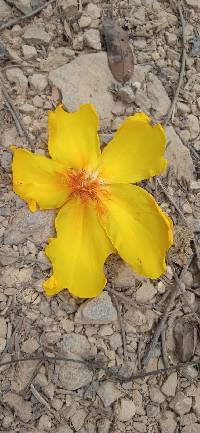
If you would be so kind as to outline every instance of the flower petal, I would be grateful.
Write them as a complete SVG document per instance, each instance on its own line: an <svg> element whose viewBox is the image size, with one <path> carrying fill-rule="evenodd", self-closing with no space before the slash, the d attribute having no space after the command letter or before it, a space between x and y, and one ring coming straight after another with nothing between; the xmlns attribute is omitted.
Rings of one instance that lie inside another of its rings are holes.
<svg viewBox="0 0 200 433"><path fill-rule="evenodd" d="M83 298L89 298L94 297L103 290L106 283L106 279L103 270L103 264L109 254L113 253L113 248L105 232L100 224L95 210L91 204L83 204L79 198L73 198L59 211L56 221L57 238L52 239L46 249L46 253L53 265L53 276L44 283L44 288L47 294L51 296L66 288L74 295Z"/></svg>
<svg viewBox="0 0 200 433"><path fill-rule="evenodd" d="M69 195L69 191L63 179L62 172L64 171L64 167L59 163L44 156L32 153L23 149L12 147L13 152L14 152L12 168L13 172L13 186L15 193L19 195L23 199L28 202L29 207L31 211L36 211L36 202L41 209L50 209L59 207L65 203Z"/></svg>
<svg viewBox="0 0 200 433"><path fill-rule="evenodd" d="M165 255L173 241L172 232L172 221L161 209L157 204L152 196L143 189L137 186L120 184L122 185L114 185L110 186L111 198L103 202L107 209L101 217L101 222L113 244L116 248L123 259L138 273L150 278L158 278L161 274L165 272L166 267L165 260Z"/></svg>
<svg viewBox="0 0 200 433"><path fill-rule="evenodd" d="M109 144L104 148L100 162L99 167L102 177L106 178L111 183L135 183L153 176L158 175L163 171L166 165L166 161L163 157L164 151L165 151L166 139L164 130L160 124L153 126L150 125L150 119L145 113L138 113L133 116L128 117L123 123Z"/></svg>
<svg viewBox="0 0 200 433"><path fill-rule="evenodd" d="M48 146L50 155L53 159L65 163L69 168L84 169L82 168L88 169L96 167L100 153L100 149L99 140L97 132L98 128L98 117L93 105L85 104L80 106L78 111L71 113L65 111L61 104L56 108L55 112L49 112L48 119L49 137Z"/></svg>

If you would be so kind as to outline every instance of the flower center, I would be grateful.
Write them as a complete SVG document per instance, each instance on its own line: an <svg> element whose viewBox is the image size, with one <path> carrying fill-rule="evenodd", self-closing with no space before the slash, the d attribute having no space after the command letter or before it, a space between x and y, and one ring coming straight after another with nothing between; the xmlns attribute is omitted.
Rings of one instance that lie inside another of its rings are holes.
<svg viewBox="0 0 200 433"><path fill-rule="evenodd" d="M109 193L105 183L103 179L99 176L98 172L89 172L83 169L77 170L72 169L67 171L65 174L67 186L71 189L71 197L80 197L83 203L87 203L90 199L94 202L98 210L102 212L103 206L102 201Z"/></svg>

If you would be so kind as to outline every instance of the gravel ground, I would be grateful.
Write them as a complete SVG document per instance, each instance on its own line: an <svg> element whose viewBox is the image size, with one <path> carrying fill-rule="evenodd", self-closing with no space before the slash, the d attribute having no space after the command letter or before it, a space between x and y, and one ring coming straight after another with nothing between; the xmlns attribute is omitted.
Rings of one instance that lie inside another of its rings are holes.
<svg viewBox="0 0 200 433"><path fill-rule="evenodd" d="M200 299L199 265L195 251L199 250L198 235L200 231L200 182L199 178L200 136L200 40L199 32L200 0L183 0L181 4L185 23L181 23L178 2L159 0L128 0L108 2L81 0L53 0L39 13L1 31L0 52L1 81L0 96L0 163L1 167L0 216L0 342L1 362L27 356L50 356L61 353L78 362L37 360L0 367L0 433L7 433L112 433L200 433L200 386L197 366L188 366L164 375L125 380L131 373L136 373L144 364L147 371L197 359L200 355L199 325ZM42 154L47 153L47 113L53 99L58 99L60 93L67 109L74 110L82 103L92 101L96 106L100 116L100 136L102 144L107 142L126 116L142 110L150 114L154 120L162 119L168 112L179 79L182 59L183 33L186 38L186 66L178 99L167 129L168 145L167 149L168 169L158 181L143 182L143 186L155 196L160 205L173 219L175 226L175 243L171 250L166 274L159 280L151 281L138 276L117 256L111 256L106 264L108 282L105 291L98 298L88 301L74 298L66 291L51 299L44 296L41 283L50 273L50 264L43 252L47 240L53 233L54 211L31 214L22 200L13 193L12 188L10 144L34 150ZM115 81L108 67L105 42L101 36L101 17L111 12L118 24L125 29L134 52L135 68L131 81L123 85ZM14 18L21 16L44 4L43 0L0 0L0 24L4 25ZM164 324L160 339L156 341L150 356L146 355L170 301L169 313ZM179 276L183 270L181 288L175 284L173 277L172 261ZM18 112L17 118L23 121L22 127L12 118L12 103Z"/></svg>

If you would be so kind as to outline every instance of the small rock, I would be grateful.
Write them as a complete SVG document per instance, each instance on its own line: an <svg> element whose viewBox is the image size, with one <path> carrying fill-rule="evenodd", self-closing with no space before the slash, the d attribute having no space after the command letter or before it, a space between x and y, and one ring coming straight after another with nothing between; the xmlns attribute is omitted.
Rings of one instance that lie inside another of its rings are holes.
<svg viewBox="0 0 200 433"><path fill-rule="evenodd" d="M6 20L12 15L12 11L10 7L8 6L4 0L0 0L0 21L2 21Z"/></svg>
<svg viewBox="0 0 200 433"><path fill-rule="evenodd" d="M157 292L155 288L151 282L149 281L145 282L144 282L140 288L136 291L136 301L140 303L147 303L151 301L153 299Z"/></svg>
<svg viewBox="0 0 200 433"><path fill-rule="evenodd" d="M85 409L79 409L77 410L76 410L75 414L70 417L71 422L75 430L76 431L80 430L84 423L85 419L87 415L87 413Z"/></svg>
<svg viewBox="0 0 200 433"><path fill-rule="evenodd" d="M90 343L89 343L87 338L83 335L75 333L71 333L64 336L62 346L63 351L67 351L68 352L77 354L82 356L85 357L89 354L90 350Z"/></svg>
<svg viewBox="0 0 200 433"><path fill-rule="evenodd" d="M122 396L122 393L113 382L106 381L102 383L101 384L97 392L97 393L103 402L105 407L109 407L110 406L117 400Z"/></svg>
<svg viewBox="0 0 200 433"><path fill-rule="evenodd" d="M98 433L109 433L111 424L111 421L108 419L102 418L98 423Z"/></svg>
<svg viewBox="0 0 200 433"><path fill-rule="evenodd" d="M172 168L175 174L180 181L182 177L189 182L194 179L194 173L195 169L190 154L189 149L185 146L183 144L179 137L172 126L168 126L166 129L167 137L169 141L169 144L166 151L165 156L168 162L169 167Z"/></svg>
<svg viewBox="0 0 200 433"><path fill-rule="evenodd" d="M119 89L119 95L122 101L128 104L132 103L135 99L135 95L131 87L129 86L124 86Z"/></svg>
<svg viewBox="0 0 200 433"><path fill-rule="evenodd" d="M162 403L165 401L165 397L162 392L161 392L159 388L155 387L151 387L149 393L150 391L150 399L155 403L161 404Z"/></svg>
<svg viewBox="0 0 200 433"><path fill-rule="evenodd" d="M198 418L199 416L200 418L200 394L199 396L198 394L194 396L194 399L193 406L192 406L194 411Z"/></svg>
<svg viewBox="0 0 200 433"><path fill-rule="evenodd" d="M34 213L30 212L27 208L22 208L17 211L13 219L10 223L4 235L4 244L12 245L16 245L22 242L30 237L33 242L39 243L46 242L48 238L53 236L54 232L53 226L54 220L54 212L50 211L44 211L46 212L39 211Z"/></svg>
<svg viewBox="0 0 200 433"><path fill-rule="evenodd" d="M198 137L200 130L199 122L198 118L194 115L193 114L189 114L187 118L186 125L189 128L190 136L191 139L196 139L194 138Z"/></svg>
<svg viewBox="0 0 200 433"><path fill-rule="evenodd" d="M59 379L61 383L62 387L66 388L68 390L76 390L87 385L92 382L93 375L91 370L90 370L83 364L68 362L63 365L60 369L59 374Z"/></svg>
<svg viewBox="0 0 200 433"><path fill-rule="evenodd" d="M6 339L1 337L0 338L0 353L3 352L6 346Z"/></svg>
<svg viewBox="0 0 200 433"><path fill-rule="evenodd" d="M173 413L174 412L169 411L165 411L162 417L159 422L161 431L161 433L175 433L177 425L176 419Z"/></svg>
<svg viewBox="0 0 200 433"><path fill-rule="evenodd" d="M113 305L110 297L107 292L102 292L100 295L93 299L85 302L80 306L78 311L75 316L75 322L85 324L107 324L111 322L115 322L117 319L117 312Z"/></svg>
<svg viewBox="0 0 200 433"><path fill-rule="evenodd" d="M72 20L70 19L75 18L78 13L78 1L76 0L59 0L58 3L58 7L61 9L62 17L67 19L68 20Z"/></svg>
<svg viewBox="0 0 200 433"><path fill-rule="evenodd" d="M35 48L35 47L28 45L22 45L22 51L23 55L26 60L32 59L37 57L37 52Z"/></svg>
<svg viewBox="0 0 200 433"><path fill-rule="evenodd" d="M19 253L11 248L7 246L4 246L0 247L0 265L4 266L12 264L18 261L19 257Z"/></svg>
<svg viewBox="0 0 200 433"><path fill-rule="evenodd" d="M101 10L97 5L93 3L89 3L89 5L88 3L85 9L85 13L93 19L95 19L95 20L101 17Z"/></svg>
<svg viewBox="0 0 200 433"><path fill-rule="evenodd" d="M19 395L12 392L8 392L8 393L4 395L3 400L10 408L14 410L15 414L20 418L20 420L26 423L30 421L32 417L32 406L30 401L26 401Z"/></svg>
<svg viewBox="0 0 200 433"><path fill-rule="evenodd" d="M186 0L186 3L187 5L192 7L196 9L200 9L200 5L199 0Z"/></svg>
<svg viewBox="0 0 200 433"><path fill-rule="evenodd" d="M196 181L191 181L190 186L191 189L195 190L200 189L200 180Z"/></svg>
<svg viewBox="0 0 200 433"><path fill-rule="evenodd" d="M0 338L1 338L5 339L7 334L7 323L5 319L3 319L5 318L0 316Z"/></svg>
<svg viewBox="0 0 200 433"><path fill-rule="evenodd" d="M89 26L90 25L92 20L91 17L82 15L78 22L81 29L82 27L83 29Z"/></svg>
<svg viewBox="0 0 200 433"><path fill-rule="evenodd" d="M43 92L46 88L48 84L48 81L45 75L37 73L36 73L32 75L29 80L30 85L35 91L39 92Z"/></svg>
<svg viewBox="0 0 200 433"><path fill-rule="evenodd" d="M28 84L28 80L26 76L24 75L23 71L19 68L10 68L6 69L6 76L9 81L17 85L17 89L23 92L25 92L27 88Z"/></svg>
<svg viewBox="0 0 200 433"><path fill-rule="evenodd" d="M61 322L61 325L65 332L69 332L70 333L74 331L74 324L72 320L66 318L62 318L60 324Z"/></svg>
<svg viewBox="0 0 200 433"><path fill-rule="evenodd" d="M45 414L43 415L39 418L38 425L39 432L40 431L49 431L47 432L51 431L51 426L52 426L50 418L48 415Z"/></svg>
<svg viewBox="0 0 200 433"><path fill-rule="evenodd" d="M120 347L122 347L122 338L120 333L114 333L109 339L109 341L111 349L115 350L115 351Z"/></svg>
<svg viewBox="0 0 200 433"><path fill-rule="evenodd" d="M117 410L117 418L122 422L130 421L132 419L136 412L136 408L134 403L133 401L128 399L122 398L119 403L119 406Z"/></svg>
<svg viewBox="0 0 200 433"><path fill-rule="evenodd" d="M24 14L28 14L28 13L32 12L31 1L32 0L9 0L9 2L12 6L13 5Z"/></svg>
<svg viewBox="0 0 200 433"><path fill-rule="evenodd" d="M52 433L73 433L73 431L70 426L65 423L66 424L62 424L55 428Z"/></svg>
<svg viewBox="0 0 200 433"><path fill-rule="evenodd" d="M171 102L161 82L158 78L157 76L152 73L149 73L148 75L147 90L147 94L149 99L150 99L152 107L155 111L157 116L162 116L166 114L168 112Z"/></svg>
<svg viewBox="0 0 200 433"><path fill-rule="evenodd" d="M34 106L38 108L42 108L43 106L43 100L40 96L36 95L35 97L34 95L33 102Z"/></svg>
<svg viewBox="0 0 200 433"><path fill-rule="evenodd" d="M83 36L81 35L78 36L73 39L73 49L77 51L81 51L83 48Z"/></svg>
<svg viewBox="0 0 200 433"><path fill-rule="evenodd" d="M188 214L192 214L193 210L192 212L192 208L191 205L187 202L186 201L183 205L182 209L184 210L182 211Z"/></svg>
<svg viewBox="0 0 200 433"><path fill-rule="evenodd" d="M98 30L92 29L88 29L90 30L85 31L84 36L84 43L86 47L92 48L96 50L101 50L101 43L100 34Z"/></svg>
<svg viewBox="0 0 200 433"><path fill-rule="evenodd" d="M199 429L200 425L199 423L192 423L191 425L185 426L181 429L181 433L199 433Z"/></svg>
<svg viewBox="0 0 200 433"><path fill-rule="evenodd" d="M38 342L35 338L30 338L23 342L23 343L21 347L21 350L26 353L29 353L30 354L35 352L40 346Z"/></svg>
<svg viewBox="0 0 200 433"><path fill-rule="evenodd" d="M189 413L192 405L192 397L188 397L182 392L178 392L175 398L170 404L170 406L179 416L183 416L184 414Z"/></svg>
<svg viewBox="0 0 200 433"><path fill-rule="evenodd" d="M158 418L160 414L160 409L159 405L153 404L148 404L146 407L146 411L148 419L149 418Z"/></svg>
<svg viewBox="0 0 200 433"><path fill-rule="evenodd" d="M49 32L48 34L42 27L38 25L32 24L33 25L26 26L25 33L24 31L23 39L27 42L34 45L41 45L48 46L51 41L52 38Z"/></svg>
<svg viewBox="0 0 200 433"><path fill-rule="evenodd" d="M44 71L46 71L48 72L66 64L66 63L71 60L64 55L59 53L54 53L56 54L50 54L47 59L45 59L41 60L40 64L40 68Z"/></svg>
<svg viewBox="0 0 200 433"><path fill-rule="evenodd" d="M141 280L141 277L134 273L130 267L130 266L125 263L121 263L117 268L113 281L113 283L116 288L127 287L134 287L137 279Z"/></svg>
<svg viewBox="0 0 200 433"><path fill-rule="evenodd" d="M175 394L177 386L177 374L176 372L169 375L169 376L164 383L161 388L162 392L167 396L175 396Z"/></svg>
<svg viewBox="0 0 200 433"><path fill-rule="evenodd" d="M111 86L113 82L113 78L108 65L106 53L102 52L98 53L93 53L81 55L79 56L69 63L55 70L50 72L49 77L50 82L61 91L63 102L71 112L77 110L81 103L93 103L101 119L111 119L112 110L115 106L115 102L112 95L108 90ZM76 91L77 85L80 81L82 84L79 88L79 92Z"/></svg>

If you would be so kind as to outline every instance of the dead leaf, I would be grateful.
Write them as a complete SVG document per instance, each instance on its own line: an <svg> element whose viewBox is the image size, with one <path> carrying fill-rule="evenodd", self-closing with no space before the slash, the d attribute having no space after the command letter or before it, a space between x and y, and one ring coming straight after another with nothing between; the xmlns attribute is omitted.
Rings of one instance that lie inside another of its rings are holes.
<svg viewBox="0 0 200 433"><path fill-rule="evenodd" d="M103 20L103 35L105 38L106 45L108 58L108 62L112 73L115 79L121 82L125 82L129 80L133 72L134 68L134 60L132 51L128 41L128 37L125 31L114 22L111 18L105 17Z"/></svg>
<svg viewBox="0 0 200 433"><path fill-rule="evenodd" d="M179 319L175 322L174 331L174 336L176 343L176 353L178 356L180 362L186 362L191 360L194 354L197 340L197 330L195 326L192 322L189 322L184 319Z"/></svg>

